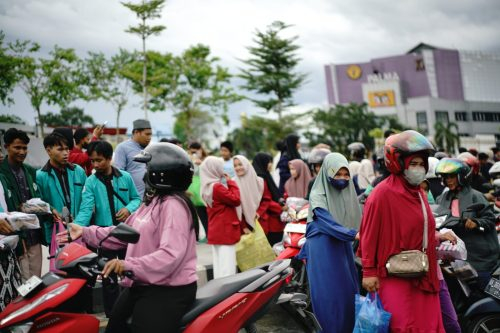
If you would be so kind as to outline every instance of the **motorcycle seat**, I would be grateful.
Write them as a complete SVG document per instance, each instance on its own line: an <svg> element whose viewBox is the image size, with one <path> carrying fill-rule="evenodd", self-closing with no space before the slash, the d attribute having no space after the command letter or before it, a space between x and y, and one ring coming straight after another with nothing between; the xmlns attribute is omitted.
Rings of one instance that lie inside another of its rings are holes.
<svg viewBox="0 0 500 333"><path fill-rule="evenodd" d="M197 290L196 298L193 304L186 314L182 317L182 326L186 325L192 321L201 314L230 296L257 279L266 274L266 271L259 269L253 269L238 274L209 281L207 284Z"/></svg>

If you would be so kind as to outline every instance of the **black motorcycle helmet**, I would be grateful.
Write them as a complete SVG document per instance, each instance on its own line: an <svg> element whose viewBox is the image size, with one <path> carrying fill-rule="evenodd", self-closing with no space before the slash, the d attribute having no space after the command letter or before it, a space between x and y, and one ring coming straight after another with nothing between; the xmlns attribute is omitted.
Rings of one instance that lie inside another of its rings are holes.
<svg viewBox="0 0 500 333"><path fill-rule="evenodd" d="M139 162L146 163L147 170L145 176L145 181L147 185L154 189L163 190L186 191L192 182L194 167L187 153L181 148L176 145L169 143L152 143L145 148L142 152L134 157L134 161Z"/></svg>

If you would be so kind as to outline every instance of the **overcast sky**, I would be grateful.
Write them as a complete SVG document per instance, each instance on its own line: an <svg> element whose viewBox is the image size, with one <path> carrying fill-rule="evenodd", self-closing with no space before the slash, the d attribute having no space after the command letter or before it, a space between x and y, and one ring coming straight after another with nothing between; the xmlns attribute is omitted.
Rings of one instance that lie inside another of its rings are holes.
<svg viewBox="0 0 500 333"><path fill-rule="evenodd" d="M349 63L364 62L373 58L404 53L420 42L448 48L500 52L500 2L495 0L408 0L400 1L378 0L194 0L167 0L162 17L153 23L166 25L167 29L160 36L151 38L148 42L148 49L178 54L193 44L202 43L210 47L213 55L221 58L221 64L235 73L240 65L238 59L248 57L246 46L252 45L252 39L255 29L265 30L267 25L278 19L294 26L287 31L288 36L299 35L298 43L301 47L299 54L302 59L298 70L308 73L308 83L297 92L295 100L301 109L325 105L327 100L323 65L329 63ZM137 23L135 15L115 0L1 0L0 5L0 26L9 41L17 39L36 41L43 46L43 52L47 52L56 44L62 47L75 49L81 57L89 51L101 51L108 55L116 53L119 48L140 49L141 45L138 37L124 32L127 27ZM17 89L14 95L15 105L8 107L0 106L0 113L17 114L29 123L33 123L34 113L26 96ZM110 106L100 102L88 103L77 103L98 122L109 121L109 126L115 125L115 114ZM241 112L252 114L261 112L246 101L232 106L230 111L231 127L238 126ZM169 112L150 114L156 131L170 132L173 122ZM123 113L120 124L127 125L143 115L136 97ZM44 112L57 110L45 105Z"/></svg>

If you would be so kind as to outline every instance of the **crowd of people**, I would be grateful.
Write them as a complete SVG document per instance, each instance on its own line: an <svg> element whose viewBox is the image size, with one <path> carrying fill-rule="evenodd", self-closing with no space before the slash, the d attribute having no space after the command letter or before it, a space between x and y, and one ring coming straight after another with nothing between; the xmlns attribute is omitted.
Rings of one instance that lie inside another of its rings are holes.
<svg viewBox="0 0 500 333"><path fill-rule="evenodd" d="M42 260L41 247L54 243L54 222L63 221L69 231L59 230L57 241L62 244L68 241L67 232L73 240L80 239L91 249L120 222L125 222L141 232L140 243L128 245L108 238L103 255L109 258L102 275L132 273L122 279L123 291L115 284L103 279L103 295L105 314L111 318L106 332L123 332L126 319L131 316L134 331L164 332L166 327L174 327L194 299L196 291L196 242L207 242L212 247L214 279L237 273L236 246L242 235L252 233L258 224L264 231L270 246L282 241L284 225L279 215L288 210L286 199L290 197L306 198L310 204L305 244L299 256L306 261L313 310L325 332L351 332L354 325L354 300L360 284L370 292L378 292L384 308L392 314L391 332L460 332L457 317L439 268L435 249L439 241L455 242L457 236L466 243L470 263L478 272L480 286L486 286L498 261L500 252L491 202L500 195L492 192L488 184L498 176L488 173L494 162L499 164L500 152L494 149L492 155L472 149L460 152L455 159L443 152L435 152L432 142L416 131L393 132L387 130L385 145L370 158L364 144L356 142L349 145L350 157L332 151L326 143L315 146L308 155L301 153L300 137L292 133L277 144L277 155L259 151L254 157L235 154L236 149L230 141L221 142L219 152L210 155L199 141L183 143L175 139L162 139L160 143L150 143L152 134L150 121L139 119L133 122L132 138L115 147L101 139L103 128L98 126L92 134L84 129L57 128L43 140L49 161L38 171L25 163L30 139L23 131L13 128L5 132L4 141L7 154L0 165L0 210L7 212L23 211L23 204L36 197L49 204L50 212L39 215L41 229L14 231L5 219L0 218L0 235L18 235L18 245L4 248L0 252L2 276L0 303L1 310L17 295L16 287L32 275L41 275ZM405 278L391 274L385 266L390 258L406 250L423 250L429 261L428 272L417 278ZM485 203L484 208L468 218L460 232L437 234L430 204L437 204L441 213L458 218L471 203ZM355 256L361 257L362 282L355 265ZM206 239L198 239L200 227L205 230ZM353 243L359 244L357 252L353 251Z"/></svg>

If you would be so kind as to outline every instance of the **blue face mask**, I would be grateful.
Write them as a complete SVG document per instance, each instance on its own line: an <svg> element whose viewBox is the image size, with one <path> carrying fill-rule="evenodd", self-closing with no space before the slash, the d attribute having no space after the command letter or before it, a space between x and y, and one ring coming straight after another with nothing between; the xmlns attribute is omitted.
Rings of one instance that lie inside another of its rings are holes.
<svg viewBox="0 0 500 333"><path fill-rule="evenodd" d="M336 179L329 177L328 178L328 179L331 185L338 190L342 190L346 188L348 186L349 182L348 180L344 179Z"/></svg>

